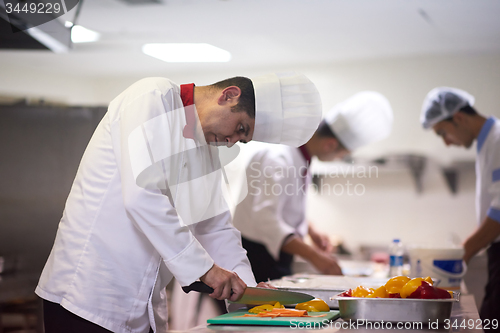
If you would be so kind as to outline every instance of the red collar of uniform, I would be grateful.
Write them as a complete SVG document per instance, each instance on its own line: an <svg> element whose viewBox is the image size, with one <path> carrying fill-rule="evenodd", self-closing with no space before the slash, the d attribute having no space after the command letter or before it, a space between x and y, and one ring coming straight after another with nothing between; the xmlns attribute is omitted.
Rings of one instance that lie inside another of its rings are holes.
<svg viewBox="0 0 500 333"><path fill-rule="evenodd" d="M303 145L299 147L299 149L303 156L306 161L307 168L308 167L309 167L311 163L312 158L307 149L305 145Z"/></svg>
<svg viewBox="0 0 500 333"><path fill-rule="evenodd" d="M194 104L194 90L195 84L191 83L189 84L182 84L180 87L180 95L185 111L186 121L186 125L183 130L183 136L186 138L194 139L195 137L196 120L194 107L187 107Z"/></svg>

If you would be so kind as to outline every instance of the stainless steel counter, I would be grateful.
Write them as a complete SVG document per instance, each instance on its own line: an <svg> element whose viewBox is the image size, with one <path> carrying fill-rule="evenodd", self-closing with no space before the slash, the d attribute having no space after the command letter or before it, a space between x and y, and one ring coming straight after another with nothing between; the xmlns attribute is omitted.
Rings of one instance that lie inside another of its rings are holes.
<svg viewBox="0 0 500 333"><path fill-rule="evenodd" d="M224 332L288 332L292 331L313 332L320 329L325 332L332 332L354 330L358 332L376 331L381 332L398 330L397 323L392 323L392 329L389 329L385 326L374 324L372 327L368 326L358 326L354 323L344 322L341 318L337 320L313 329L293 327L254 326L205 325L198 326L189 330L189 332L198 333L211 333L219 331ZM404 329L405 323L401 323L402 329L406 331L423 333L438 332L482 332L478 312L473 295L462 295L459 302L453 305L449 328L443 327L436 328L426 325L421 328L417 326L412 327L413 323L407 323ZM460 327L461 324L466 327ZM451 326L456 323L455 327ZM173 332L181 332L179 331L170 331Z"/></svg>

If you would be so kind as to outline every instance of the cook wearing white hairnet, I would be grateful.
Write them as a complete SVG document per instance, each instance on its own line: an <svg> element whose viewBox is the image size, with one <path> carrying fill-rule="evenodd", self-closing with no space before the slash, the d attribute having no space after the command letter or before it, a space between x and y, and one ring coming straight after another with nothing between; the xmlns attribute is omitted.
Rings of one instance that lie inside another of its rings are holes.
<svg viewBox="0 0 500 333"><path fill-rule="evenodd" d="M254 80L243 77L234 77L206 86L196 86L192 83L180 85L166 78L147 78L134 83L112 101L88 144L66 203L53 248L41 276L36 292L44 301L45 333L144 332L167 332L165 287L173 277L184 287L200 279L214 290L210 297L236 301L243 293L247 285L256 285L246 254L241 245L240 234L231 224L231 216L221 189L221 168L217 145L231 146L240 141L257 140L298 146L309 140L321 120L321 102L314 84L303 75L293 73L284 75L271 74Z"/></svg>
<svg viewBox="0 0 500 333"><path fill-rule="evenodd" d="M233 223L241 231L243 244L252 265L252 269L257 281L266 281L291 274L291 266L294 255L298 255L310 263L320 272L326 274L342 274L341 269L332 253L332 245L327 236L316 231L307 221L305 211L306 188L311 179L308 169L312 157L316 156L319 160L328 161L339 158L360 147L385 138L390 134L393 120L392 109L386 98L377 92L366 91L357 94L337 105L327 114L310 140L297 149L280 145L268 145L255 153L247 164L246 172L248 188L248 194L235 209ZM306 235L311 236L314 246L309 245L303 240Z"/></svg>
<svg viewBox="0 0 500 333"><path fill-rule="evenodd" d="M484 299L480 312L481 319L500 319L500 121L494 117L487 117L480 114L473 108L474 102L474 97L465 91L454 88L444 87L438 87L428 93L423 104L421 114L421 124L426 129L432 128L436 134L442 138L446 145L462 146L469 149L476 140L476 211L478 227L467 239L464 243L464 260L467 262L482 249L487 247L489 276Z"/></svg>

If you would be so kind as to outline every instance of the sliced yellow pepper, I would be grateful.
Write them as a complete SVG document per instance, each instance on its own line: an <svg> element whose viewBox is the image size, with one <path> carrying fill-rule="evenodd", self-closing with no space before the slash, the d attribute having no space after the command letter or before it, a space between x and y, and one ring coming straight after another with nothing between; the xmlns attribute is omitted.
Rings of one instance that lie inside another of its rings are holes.
<svg viewBox="0 0 500 333"><path fill-rule="evenodd" d="M277 302L273 305L269 304L265 304L257 306L254 307L247 311L250 313L252 313L257 314L262 312L271 311L275 308L285 308L283 304L282 306L279 302Z"/></svg>
<svg viewBox="0 0 500 333"><path fill-rule="evenodd" d="M368 298L388 298L389 296L387 292L386 288L384 285L374 290L374 292L366 296Z"/></svg>
<svg viewBox="0 0 500 333"><path fill-rule="evenodd" d="M410 281L410 278L406 276L397 276L388 280L388 281L385 285L386 289L388 293L393 294L400 293L401 290L404 285L409 281Z"/></svg>
<svg viewBox="0 0 500 333"><path fill-rule="evenodd" d="M277 302L274 304L274 308L285 308L285 306L281 304L279 303L281 302Z"/></svg>
<svg viewBox="0 0 500 333"><path fill-rule="evenodd" d="M423 280L427 282L431 285L433 285L433 281L431 277L429 276L428 276L423 279Z"/></svg>
<svg viewBox="0 0 500 333"><path fill-rule="evenodd" d="M263 312L270 311L274 308L273 305L267 304L262 305L256 306L248 310L249 313L252 313L257 314Z"/></svg>
<svg viewBox="0 0 500 333"><path fill-rule="evenodd" d="M421 278L414 278L409 281L401 288L400 293L401 298L406 298L416 291L417 288L421 286L423 280L425 279Z"/></svg>
<svg viewBox="0 0 500 333"><path fill-rule="evenodd" d="M321 299L317 298L307 302L299 303L296 305L295 309L300 310L305 310L309 312L329 312L330 308L326 302Z"/></svg>
<svg viewBox="0 0 500 333"><path fill-rule="evenodd" d="M368 288L361 286L359 286L352 290L352 297L366 297L374 292L374 290L370 288Z"/></svg>

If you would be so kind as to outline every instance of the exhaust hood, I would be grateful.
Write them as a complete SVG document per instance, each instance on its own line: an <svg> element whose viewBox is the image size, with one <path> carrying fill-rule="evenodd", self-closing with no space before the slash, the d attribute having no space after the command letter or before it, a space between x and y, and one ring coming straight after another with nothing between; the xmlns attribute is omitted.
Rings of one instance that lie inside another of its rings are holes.
<svg viewBox="0 0 500 333"><path fill-rule="evenodd" d="M45 23L34 26L33 22L24 13L12 11L7 15L5 0L0 0L0 50L4 49L21 50L49 50L58 53L68 52L71 48L72 44L71 39L71 29L58 20L56 15L47 13L41 14ZM45 5L46 3L39 0L36 0L29 3L41 4Z"/></svg>

